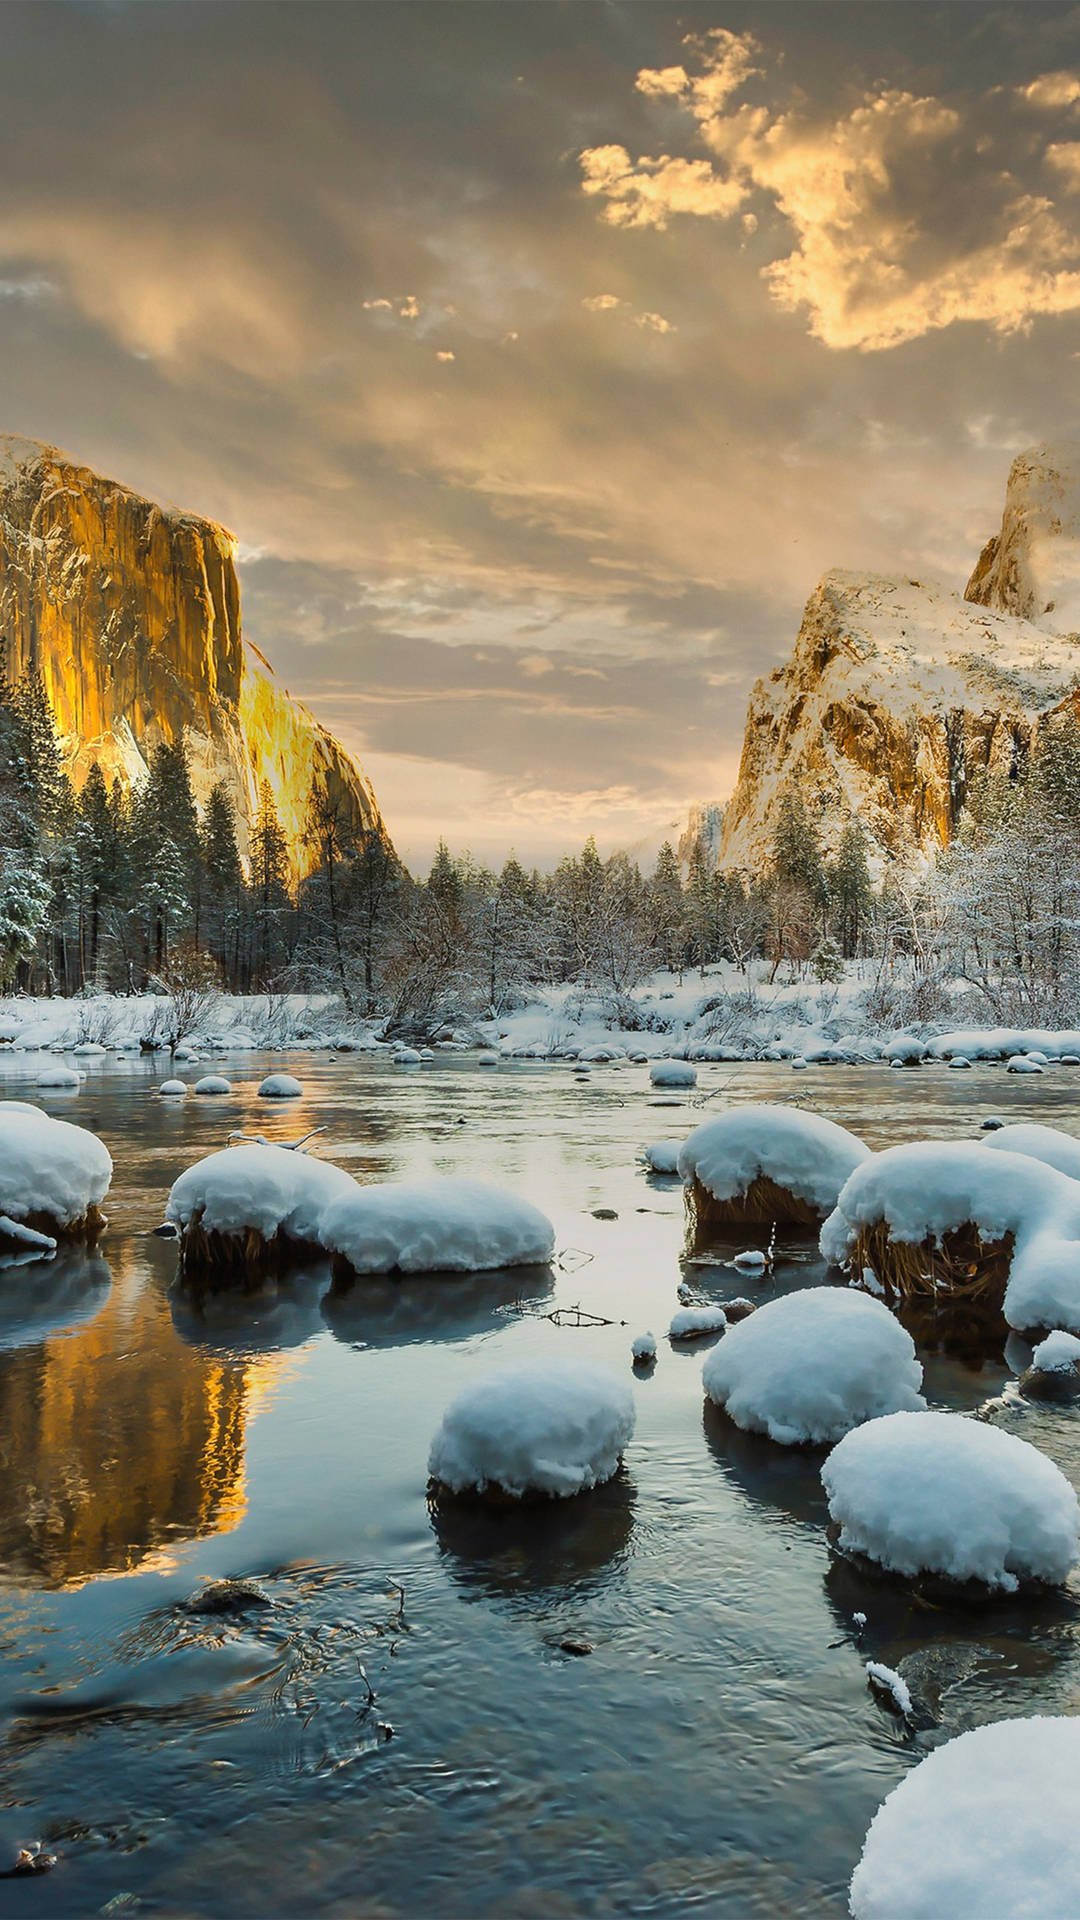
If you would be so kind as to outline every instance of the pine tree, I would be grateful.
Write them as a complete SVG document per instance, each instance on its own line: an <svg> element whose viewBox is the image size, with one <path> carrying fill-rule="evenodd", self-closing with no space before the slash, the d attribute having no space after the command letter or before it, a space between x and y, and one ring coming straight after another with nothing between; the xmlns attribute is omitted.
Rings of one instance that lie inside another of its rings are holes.
<svg viewBox="0 0 1080 1920"><path fill-rule="evenodd" d="M235 973L243 881L242 867L237 844L235 813L231 796L225 782L217 782L211 790L199 831L200 861L200 907L198 923L201 940L224 970L231 947L232 969Z"/></svg>
<svg viewBox="0 0 1080 1920"><path fill-rule="evenodd" d="M253 924L253 968L260 980L266 981L281 963L285 952L284 926L291 908L288 848L269 783L264 777L260 786L259 803L251 835L250 858L251 869L250 890Z"/></svg>
<svg viewBox="0 0 1080 1920"><path fill-rule="evenodd" d="M845 958L852 958L858 953L861 936L873 907L873 888L867 858L865 833L860 822L852 816L843 830L835 858L828 872L828 890L834 909L842 953Z"/></svg>
<svg viewBox="0 0 1080 1920"><path fill-rule="evenodd" d="M658 956L662 965L681 974L686 940L686 904L684 899L680 861L670 842L665 841L660 849L654 873L649 884L649 916Z"/></svg>

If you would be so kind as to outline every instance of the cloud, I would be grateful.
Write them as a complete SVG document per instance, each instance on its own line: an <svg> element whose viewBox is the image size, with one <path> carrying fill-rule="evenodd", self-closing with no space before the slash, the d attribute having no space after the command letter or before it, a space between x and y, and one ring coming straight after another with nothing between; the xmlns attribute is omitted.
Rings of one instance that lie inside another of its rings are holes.
<svg viewBox="0 0 1080 1920"><path fill-rule="evenodd" d="M710 157L632 157L623 145L589 147L580 155L582 192L604 201L603 218L613 227L666 229L680 215L725 222L741 212L744 232L754 234L764 199L795 242L760 269L779 309L808 315L811 333L831 349L885 350L964 321L983 323L1002 335L1023 329L1038 317L1080 310L1080 237L1072 211L1059 210L1056 195L1076 190L1078 174L1076 143L1053 141L1053 129L1080 99L1080 76L1064 71L1045 74L1015 92L1014 98L1043 122L1033 142L1029 126L1019 127L1000 87L955 100L880 84L841 111L828 111L797 94L785 108L731 100L760 71L756 40L723 32L687 41L698 66L640 70L636 88L646 99L687 113Z"/></svg>
<svg viewBox="0 0 1080 1920"><path fill-rule="evenodd" d="M622 303L618 296L607 293L601 293L583 298L581 304L586 311L596 313L616 310Z"/></svg>
<svg viewBox="0 0 1080 1920"><path fill-rule="evenodd" d="M436 361L444 364L451 363L455 361L456 356L453 350L442 349L435 352Z"/></svg>

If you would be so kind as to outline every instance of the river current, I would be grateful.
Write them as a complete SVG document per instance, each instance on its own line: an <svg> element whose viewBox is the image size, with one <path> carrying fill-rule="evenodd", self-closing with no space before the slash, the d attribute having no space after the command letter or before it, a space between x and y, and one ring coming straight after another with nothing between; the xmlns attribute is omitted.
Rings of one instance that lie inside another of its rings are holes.
<svg viewBox="0 0 1080 1920"><path fill-rule="evenodd" d="M78 1096L33 1092L31 1060L5 1059L0 1089L99 1132L116 1162L107 1232L95 1252L0 1271L0 1868L33 1841L58 1857L50 1875L0 1879L0 1915L348 1916L348 1920L608 1920L608 1916L840 1917L866 1826L884 1795L943 1737L1007 1714L1075 1711L1080 1700L1080 1585L1056 1601L953 1614L864 1580L829 1551L817 1452L779 1449L704 1411L701 1344L672 1348L664 1337L682 1281L708 1300L746 1292L758 1300L824 1279L809 1242L786 1246L769 1282L746 1281L728 1267L687 1262L681 1189L635 1163L641 1148L741 1099L789 1099L843 1122L876 1147L918 1137L971 1138L988 1112L1080 1129L1080 1070L1019 1082L995 1068L915 1070L706 1065L687 1096L651 1093L645 1067L599 1067L585 1080L560 1067L447 1058L415 1071L356 1056L244 1054L215 1060L233 1095L169 1104L153 1092L165 1069L130 1057L94 1064ZM328 1297L326 1269L307 1269L270 1299L196 1304L175 1290L176 1247L152 1236L173 1178L235 1128L289 1140L318 1126L322 1151L364 1180L454 1173L498 1182L541 1205L556 1223L558 1256L550 1274L378 1283ZM631 1338L649 1327L660 1341L656 1370L636 1380L637 1430L618 1480L581 1500L515 1514L433 1513L427 1504L426 1451L445 1403L481 1369L534 1355L591 1357L629 1375ZM929 1403L963 1411L1000 1399L992 1417L1046 1449L1080 1487L1079 1416L1023 1403L1002 1352L962 1359L923 1351ZM192 1613L185 1604L209 1578L254 1578L274 1603L232 1619ZM902 1664L916 1683L917 1725L907 1728L872 1698L865 1660ZM304 1099L280 1105L255 1098L260 1077L285 1065L303 1081ZM572 1325L553 1311L578 1306L605 1324Z"/></svg>

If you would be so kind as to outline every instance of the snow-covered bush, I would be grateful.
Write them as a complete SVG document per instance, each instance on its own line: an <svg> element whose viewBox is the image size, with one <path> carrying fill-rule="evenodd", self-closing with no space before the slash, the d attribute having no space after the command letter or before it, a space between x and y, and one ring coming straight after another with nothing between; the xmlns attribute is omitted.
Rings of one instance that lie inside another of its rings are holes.
<svg viewBox="0 0 1080 1920"><path fill-rule="evenodd" d="M723 1342L706 1358L702 1375L706 1393L741 1428L766 1434L783 1445L833 1442L863 1421L900 1410L913 1411L925 1407L920 1391L922 1372L911 1337L886 1308L866 1295L827 1287L807 1289L769 1302L729 1330Z"/></svg>
<svg viewBox="0 0 1080 1920"><path fill-rule="evenodd" d="M1059 1328L1080 1333L1080 1182L1027 1155L989 1150L990 1142L926 1141L890 1148L865 1160L846 1183L819 1239L823 1258L860 1276L868 1269L888 1300L925 1298L939 1309L958 1303L1003 1310L1008 1324L1022 1332Z"/></svg>
<svg viewBox="0 0 1080 1920"><path fill-rule="evenodd" d="M1080 1882L1080 1717L1015 1717L966 1732L928 1754L886 1798L870 1825L849 1891L852 1920L1076 1920Z"/></svg>
<svg viewBox="0 0 1080 1920"><path fill-rule="evenodd" d="M697 1127L683 1143L678 1163L699 1228L786 1222L809 1227L818 1225L836 1204L841 1189L853 1170L868 1157L869 1149L850 1132L826 1118L791 1107L762 1103L733 1108Z"/></svg>
<svg viewBox="0 0 1080 1920"><path fill-rule="evenodd" d="M1054 1463L1028 1443L985 1422L940 1412L896 1412L858 1427L844 1437L824 1462L821 1475L841 1551L863 1556L886 1570L910 1578L927 1574L956 1583L975 1582L987 1588L1013 1594L1022 1583L1062 1583L1079 1556L1080 1509L1072 1487Z"/></svg>
<svg viewBox="0 0 1080 1920"><path fill-rule="evenodd" d="M328 1205L320 1220L319 1237L340 1271L362 1274L401 1272L475 1272L548 1262L554 1250L554 1229L545 1215L530 1203L488 1185L450 1177L421 1182L398 1182L359 1187Z"/></svg>
<svg viewBox="0 0 1080 1920"><path fill-rule="evenodd" d="M112 1161L104 1143L87 1129L53 1118L37 1108L18 1102L0 1103L0 1217L53 1238L95 1238L105 1224L100 1208L111 1181Z"/></svg>
<svg viewBox="0 0 1080 1920"><path fill-rule="evenodd" d="M605 1368L571 1358L506 1367L482 1376L458 1395L446 1412L429 1452L429 1474L439 1487L457 1494L495 1494L517 1499L530 1494L566 1498L603 1483L614 1475L634 1429L634 1402L629 1385Z"/></svg>
<svg viewBox="0 0 1080 1920"><path fill-rule="evenodd" d="M301 1152L268 1144L242 1144L208 1156L185 1171L171 1187L165 1218L180 1229L181 1260L186 1275L226 1282L278 1268L318 1247L321 1218L326 1207L355 1190L355 1183L346 1171Z"/></svg>

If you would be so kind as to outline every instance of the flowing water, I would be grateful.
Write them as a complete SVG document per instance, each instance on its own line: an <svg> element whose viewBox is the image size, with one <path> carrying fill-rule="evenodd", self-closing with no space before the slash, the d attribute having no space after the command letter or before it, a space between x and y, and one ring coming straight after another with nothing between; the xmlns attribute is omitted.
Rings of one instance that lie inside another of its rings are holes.
<svg viewBox="0 0 1080 1920"><path fill-rule="evenodd" d="M1080 1586L1055 1602L953 1614L867 1582L829 1553L817 1453L778 1449L703 1411L700 1345L674 1349L662 1338L684 1280L708 1300L745 1292L761 1299L823 1278L807 1245L791 1247L767 1285L684 1260L682 1193L634 1164L641 1147L741 1098L794 1100L841 1120L878 1147L918 1136L971 1137L987 1111L1080 1129L1080 1072L1009 1081L1002 1071L702 1067L696 1096L650 1095L644 1068L599 1068L584 1083L565 1069L451 1059L414 1072L355 1057L290 1056L306 1097L279 1107L254 1097L259 1078L283 1060L246 1055L223 1061L234 1095L170 1105L152 1093L160 1073L139 1060L95 1066L78 1097L27 1094L17 1058L4 1062L3 1090L98 1131L117 1163L107 1233L95 1254L0 1270L0 1866L33 1841L59 1856L50 1875L0 1879L0 1915L465 1917L840 1916L866 1826L884 1794L942 1737L1006 1714L1076 1710L1080 1702ZM326 1270L306 1270L272 1300L197 1307L174 1290L175 1247L150 1235L174 1176L238 1127L285 1139L324 1125L324 1150L363 1180L457 1172L502 1183L545 1207L556 1223L560 1256L551 1273L371 1284L328 1298ZM617 1481L574 1502L512 1514L428 1511L426 1451L445 1402L483 1368L531 1355L584 1355L629 1373L631 1337L648 1326L659 1336L659 1364L636 1383L637 1431ZM975 1364L924 1353L931 1404L969 1411L1006 1391L992 1417L1044 1447L1080 1486L1079 1417L1021 1402L1000 1352ZM185 1604L208 1578L256 1578L274 1603L229 1619L190 1612ZM864 1678L867 1658L903 1665L917 1702L914 1729L876 1705ZM609 1325L559 1325L550 1312L577 1304Z"/></svg>

